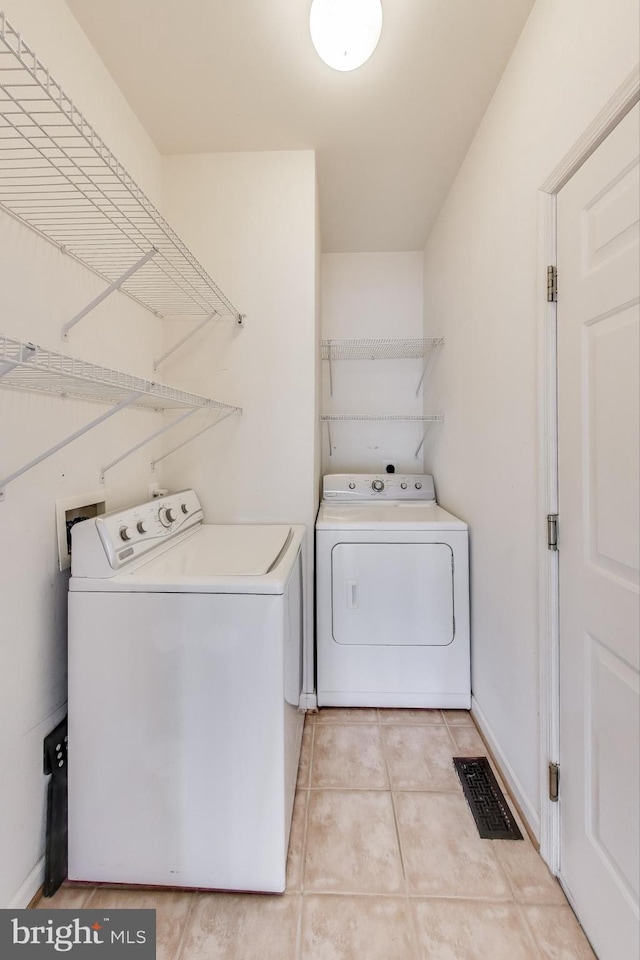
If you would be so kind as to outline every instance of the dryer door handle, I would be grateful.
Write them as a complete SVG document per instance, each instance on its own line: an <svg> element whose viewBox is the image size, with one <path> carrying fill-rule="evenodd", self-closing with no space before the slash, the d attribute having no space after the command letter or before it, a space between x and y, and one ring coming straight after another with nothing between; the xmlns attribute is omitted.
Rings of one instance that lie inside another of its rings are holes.
<svg viewBox="0 0 640 960"><path fill-rule="evenodd" d="M347 609L357 609L359 606L359 597L358 580L347 580Z"/></svg>

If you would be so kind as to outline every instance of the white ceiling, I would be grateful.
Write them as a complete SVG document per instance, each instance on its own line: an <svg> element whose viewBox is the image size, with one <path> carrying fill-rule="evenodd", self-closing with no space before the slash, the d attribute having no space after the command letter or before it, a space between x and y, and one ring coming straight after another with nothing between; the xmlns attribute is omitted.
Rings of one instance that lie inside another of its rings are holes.
<svg viewBox="0 0 640 960"><path fill-rule="evenodd" d="M354 73L335 72L320 61L311 43L308 26L309 0L66 0L161 153L316 149L324 252L421 250L535 0L383 0L384 22L380 44L371 59Z"/></svg>

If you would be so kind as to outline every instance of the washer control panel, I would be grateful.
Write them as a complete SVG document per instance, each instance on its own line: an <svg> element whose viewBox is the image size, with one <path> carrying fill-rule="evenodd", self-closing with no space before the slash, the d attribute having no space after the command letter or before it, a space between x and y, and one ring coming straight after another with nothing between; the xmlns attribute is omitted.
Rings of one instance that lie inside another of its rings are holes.
<svg viewBox="0 0 640 960"><path fill-rule="evenodd" d="M72 576L99 576L106 558L111 574L133 560L190 528L203 521L203 513L197 494L191 489L155 499L126 509L112 512L75 525L72 532Z"/></svg>
<svg viewBox="0 0 640 960"><path fill-rule="evenodd" d="M323 500L357 501L378 499L389 500L426 500L435 501L434 481L432 475L368 474L333 474L323 476Z"/></svg>

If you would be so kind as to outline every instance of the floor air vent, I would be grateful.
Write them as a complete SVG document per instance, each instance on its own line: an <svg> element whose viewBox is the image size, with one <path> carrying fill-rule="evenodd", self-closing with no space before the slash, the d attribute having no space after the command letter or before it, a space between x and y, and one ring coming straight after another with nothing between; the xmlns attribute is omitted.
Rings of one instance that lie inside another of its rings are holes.
<svg viewBox="0 0 640 960"><path fill-rule="evenodd" d="M470 758L459 758L454 757L453 761L462 785L464 793L476 823L481 839L501 839L522 840L523 838L486 757Z"/></svg>

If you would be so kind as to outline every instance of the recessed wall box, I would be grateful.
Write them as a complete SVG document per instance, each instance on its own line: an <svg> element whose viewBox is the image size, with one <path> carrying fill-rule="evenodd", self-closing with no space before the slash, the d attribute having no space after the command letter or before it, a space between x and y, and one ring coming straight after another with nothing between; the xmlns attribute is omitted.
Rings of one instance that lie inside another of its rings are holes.
<svg viewBox="0 0 640 960"><path fill-rule="evenodd" d="M106 510L106 496L105 489L92 492L80 494L56 501L56 519L59 567L61 571L71 567L71 529L75 522L104 514Z"/></svg>

